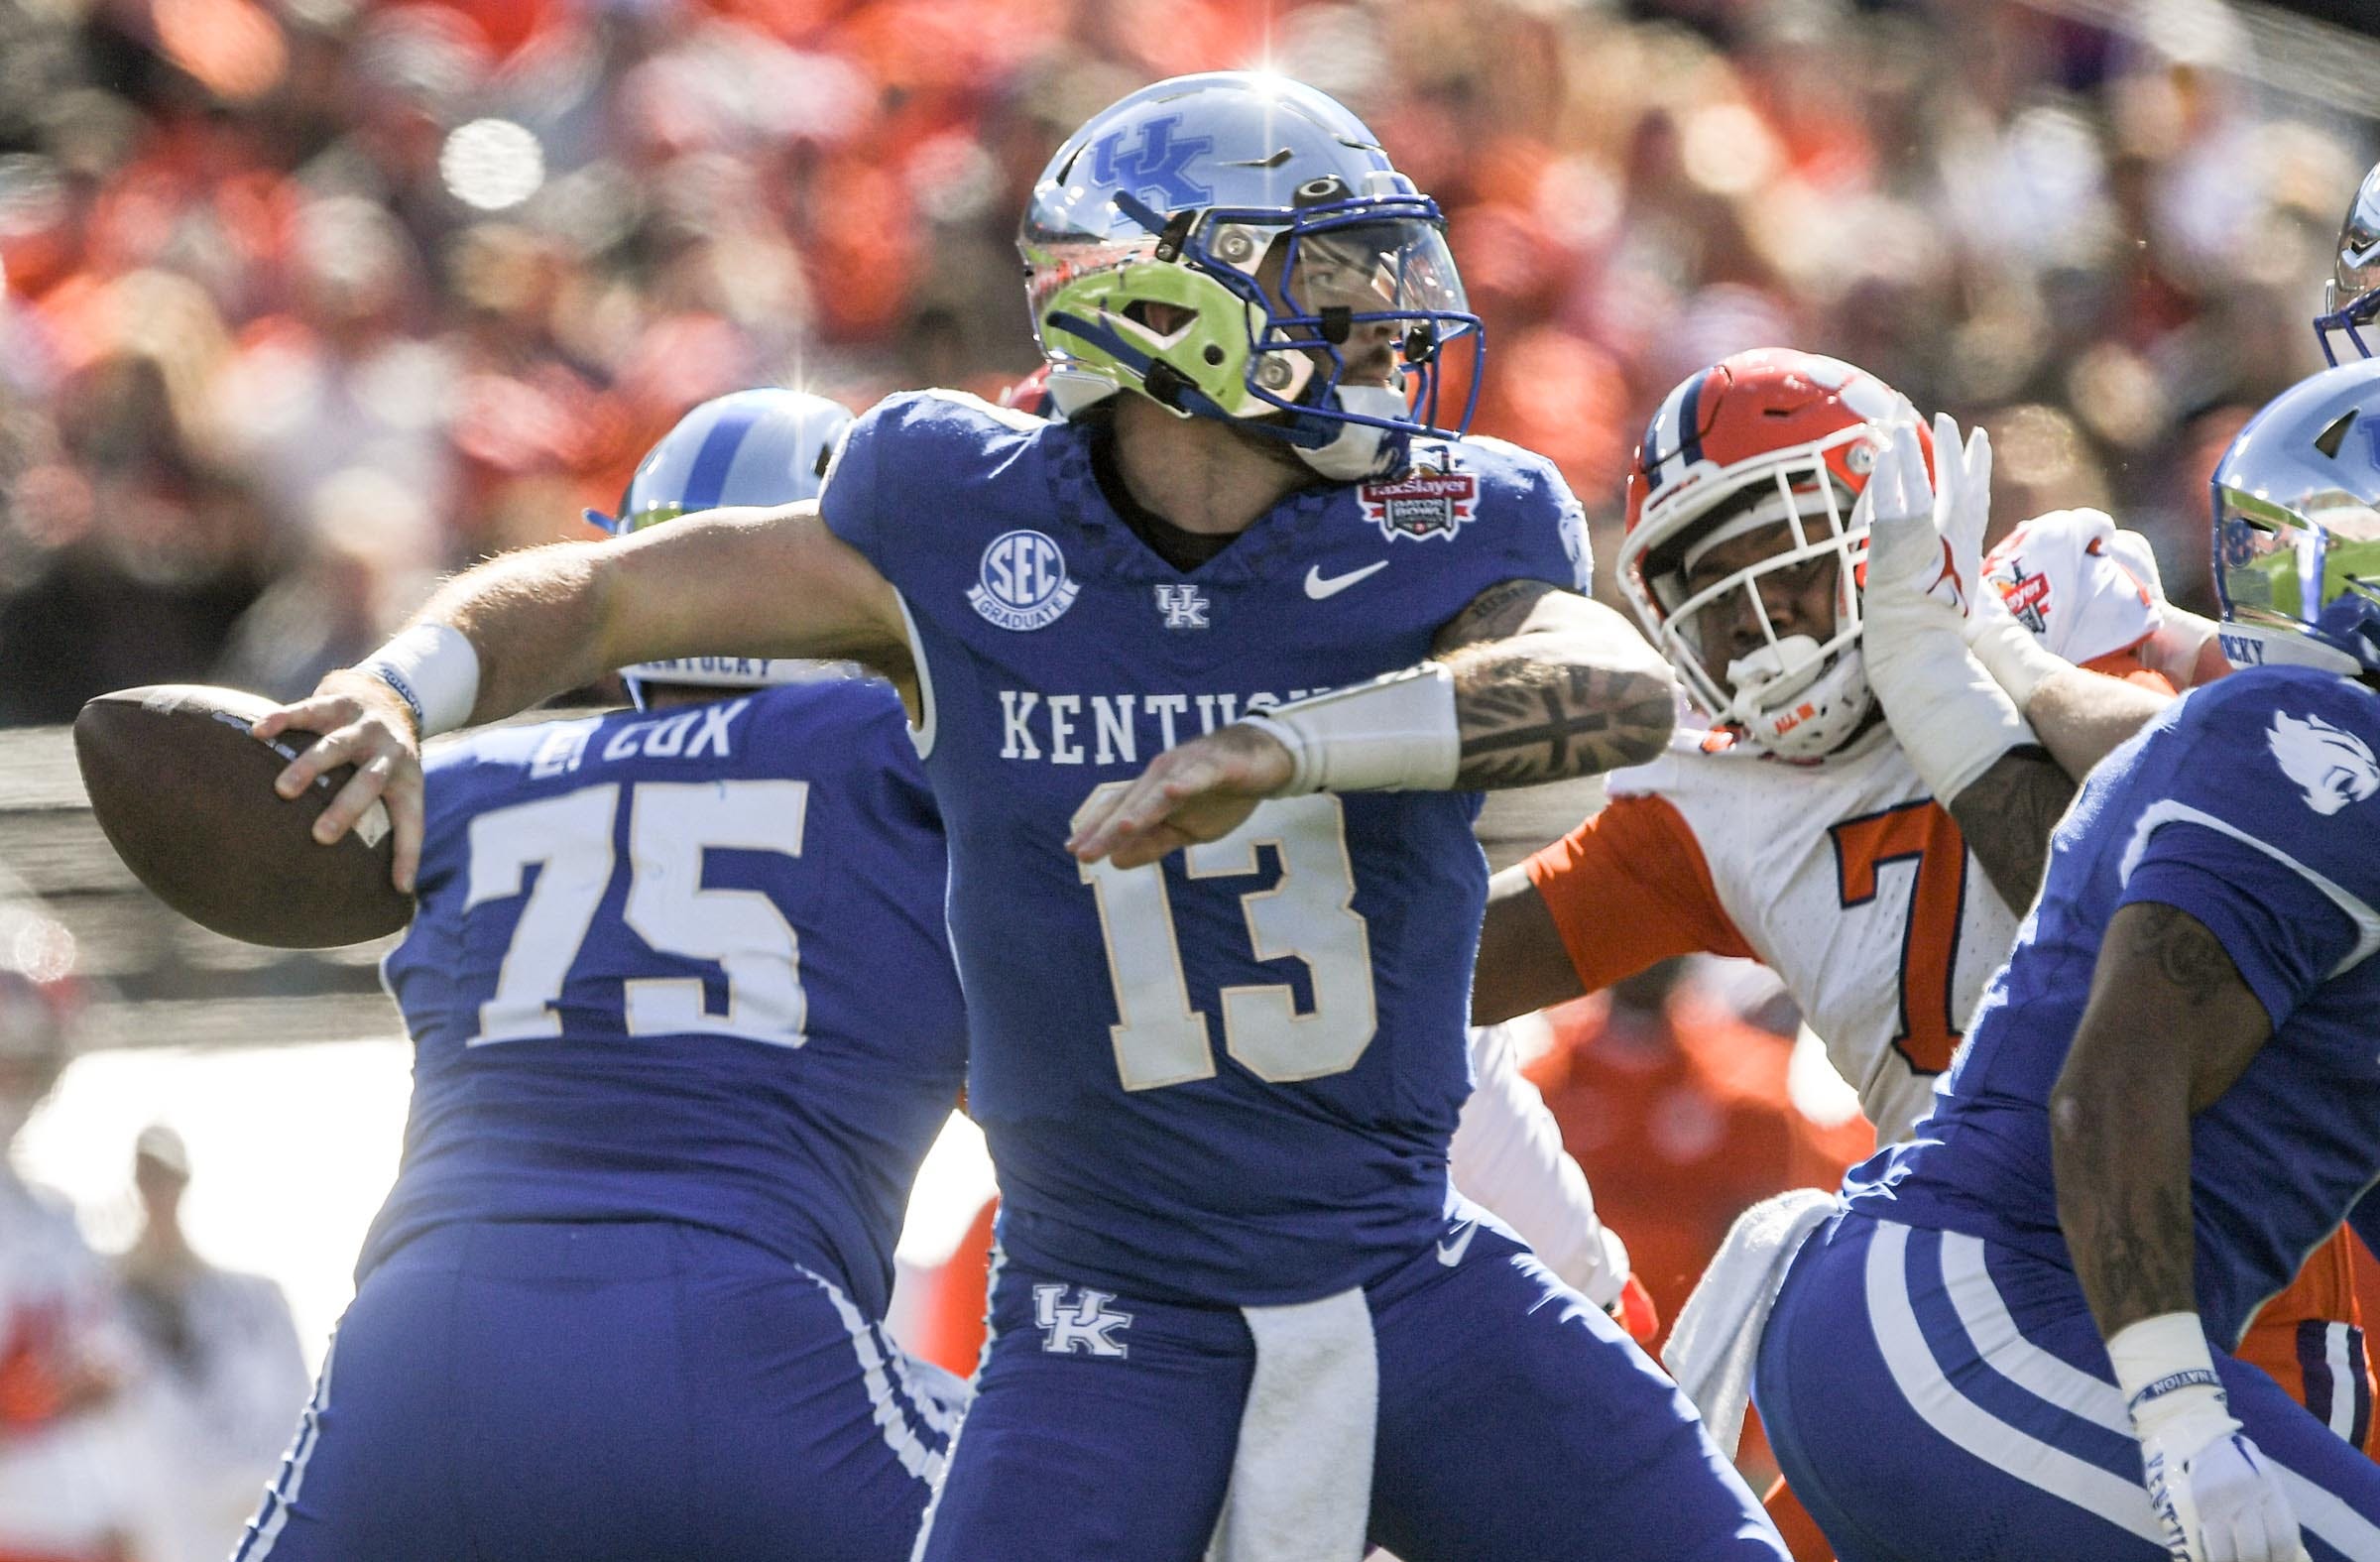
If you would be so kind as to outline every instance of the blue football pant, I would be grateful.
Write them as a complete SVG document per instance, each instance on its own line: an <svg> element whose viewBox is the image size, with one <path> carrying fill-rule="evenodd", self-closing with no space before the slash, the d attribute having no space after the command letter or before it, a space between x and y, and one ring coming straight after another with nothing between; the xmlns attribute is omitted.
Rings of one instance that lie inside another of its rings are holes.
<svg viewBox="0 0 2380 1562"><path fill-rule="evenodd" d="M2142 1458L2094 1322L2071 1270L1973 1238L1844 1214L1816 1230L1794 1262L1761 1343L1754 1396L1786 1480L1846 1562L2161 1562L2167 1555L2143 1486ZM2283 1474L2315 1562L2380 1562L2380 1468L2256 1368L2215 1352L2232 1414Z"/></svg>
<svg viewBox="0 0 2380 1562"><path fill-rule="evenodd" d="M1498 1562L1551 1557L1655 1562L1781 1562L1786 1555L1758 1504L1665 1376L1598 1309L1553 1278L1524 1247L1492 1229L1454 1222L1448 1236L1363 1290L1378 1369L1368 1535L1406 1562ZM1187 1307L1095 1291L1004 1262L993 1279L992 1335L977 1392L919 1549L925 1562L1200 1562L1219 1518L1256 1359L1249 1322L1238 1309ZM1055 1293L1061 1325L1045 1329L1036 1314L1036 1289Z"/></svg>
<svg viewBox="0 0 2380 1562"><path fill-rule="evenodd" d="M453 1226L428 1233L400 1249L368 1275L342 1322L296 1439L233 1562L408 1562L536 1558L544 1562L904 1562L958 1414L956 1379L902 1358L830 1280L737 1239L703 1229L660 1223Z"/></svg>

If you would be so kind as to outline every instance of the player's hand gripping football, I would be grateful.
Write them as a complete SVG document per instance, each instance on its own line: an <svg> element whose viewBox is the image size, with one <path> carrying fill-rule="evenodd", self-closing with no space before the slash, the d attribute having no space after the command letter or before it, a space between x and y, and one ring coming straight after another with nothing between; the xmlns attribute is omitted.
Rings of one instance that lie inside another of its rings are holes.
<svg viewBox="0 0 2380 1562"><path fill-rule="evenodd" d="M1135 780L1120 788L1096 790L1074 816L1067 850L1085 864L1107 859L1126 869L1153 863L1180 847L1218 839L1241 827L1259 802L1289 782L1293 775L1292 757L1279 741L1248 725L1234 724L1163 752Z"/></svg>
<svg viewBox="0 0 2380 1562"><path fill-rule="evenodd" d="M2197 1386L2172 1392L2134 1409L2149 1494L2171 1555L2179 1562L2305 1562L2308 1557L2294 1506L2281 1482L2279 1469L2258 1449L2228 1412L2226 1398L2218 1387Z"/></svg>
<svg viewBox="0 0 2380 1562"><path fill-rule="evenodd" d="M413 893L423 831L423 787L418 739L411 711L402 696L381 679L347 668L326 673L312 696L268 712L250 729L258 738L271 739L290 729L323 734L280 773L275 788L285 798L299 796L318 775L351 764L354 774L314 823L313 838L326 845L338 841L377 800L384 802L394 830L394 883L401 892Z"/></svg>

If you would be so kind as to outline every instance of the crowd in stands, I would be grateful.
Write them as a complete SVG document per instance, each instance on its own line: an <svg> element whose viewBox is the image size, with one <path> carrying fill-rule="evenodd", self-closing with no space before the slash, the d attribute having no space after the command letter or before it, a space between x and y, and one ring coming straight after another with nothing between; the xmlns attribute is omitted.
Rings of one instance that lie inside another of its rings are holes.
<svg viewBox="0 0 2380 1562"><path fill-rule="evenodd" d="M638 455L692 402L749 383L798 382L863 405L888 390L938 383L992 394L1034 364L1012 237L1033 178L1068 127L1152 76L1263 60L1349 100L1450 214L1454 246L1491 345L1478 425L1553 455L1586 500L1609 560L1625 464L1648 410L1686 371L1740 347L1788 341L1861 362L1913 397L1991 424L2000 450L2001 514L2094 503L2154 536L2181 600L2203 596L2199 480L2246 409L2317 362L2305 320L2374 128L2242 74L2251 42L2223 0L2139 0L2126 27L2093 26L2011 1L1638 0L0 0L0 722L60 721L99 689L197 677L289 694L370 646L436 573L503 545L587 534L580 509L610 507Z"/></svg>

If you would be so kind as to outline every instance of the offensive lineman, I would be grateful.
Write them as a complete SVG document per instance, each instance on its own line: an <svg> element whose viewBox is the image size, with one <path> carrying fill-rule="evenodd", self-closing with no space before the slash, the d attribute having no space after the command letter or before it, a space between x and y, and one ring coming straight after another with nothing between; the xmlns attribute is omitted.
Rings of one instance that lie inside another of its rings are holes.
<svg viewBox="0 0 2380 1562"><path fill-rule="evenodd" d="M1941 1557L2184 1558L2199 1562L2380 1557L2380 1470L2230 1351L2250 1315L2380 1176L2380 1082L2371 1021L2380 1009L2380 456L2357 429L2380 418L2380 365L2359 362L2304 381L2249 421L2216 470L2214 546L2225 650L2243 669L2171 705L2096 771L2056 834L2048 880L1922 1135L1853 1171L1839 1211L1796 1256L1762 1342L1755 1394L1787 1475L1847 1562ZM1923 490L1917 453L1897 446L1874 484Z"/></svg>
<svg viewBox="0 0 2380 1562"><path fill-rule="evenodd" d="M383 968L418 1052L404 1165L358 1261L358 1286L292 1448L234 1562L351 1562L478 1555L641 1562L662 1556L894 1562L906 1557L965 1390L937 1369L909 1362L883 1331L894 1243L910 1183L963 1081L964 1016L944 933L941 825L890 688L781 662L699 658L628 668L641 711L481 733L431 757L416 919ZM642 462L621 507L625 532L723 503L777 502L809 493L851 414L818 396L752 390L697 407Z"/></svg>
<svg viewBox="0 0 2380 1562"><path fill-rule="evenodd" d="M698 521L612 548L543 548L470 571L375 661L272 719L331 728L285 780L352 758L360 776L325 817L333 835L386 786L411 874L417 733L495 717L611 662L714 650L857 658L915 676L917 737L951 831L951 930L972 1006L971 1107L988 1130L1006 1197L992 1343L972 1413L918 1549L926 1560L1114 1555L1188 1562L1219 1532L1222 1556L1355 1557L1368 1535L1414 1562L1546 1551L1670 1558L1778 1557L1773 1531L1668 1384L1605 1318L1447 1195L1445 1144L1465 1090L1464 999L1486 873L1468 831L1478 788L1593 772L1657 753L1673 719L1667 671L1626 627L1577 594L1589 568L1576 502L1541 459L1434 427L1442 358L1479 343L1435 211L1344 108L1295 82L1222 73L1157 83L1092 119L1045 172L1024 234L1036 325L1071 420L1044 424L949 395L894 397L854 425L817 510Z"/></svg>

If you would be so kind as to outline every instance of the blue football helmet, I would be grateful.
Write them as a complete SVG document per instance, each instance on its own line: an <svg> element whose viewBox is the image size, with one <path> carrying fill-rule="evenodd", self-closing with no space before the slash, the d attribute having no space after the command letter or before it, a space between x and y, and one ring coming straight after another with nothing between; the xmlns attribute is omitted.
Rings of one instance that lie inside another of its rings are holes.
<svg viewBox="0 0 2380 1562"><path fill-rule="evenodd" d="M1253 72L1213 72L1158 81L1096 115L1060 147L1039 179L1019 235L1034 330L1049 366L1052 398L1068 417L1125 389L1145 395L1179 415L1222 419L1284 440L1318 473L1345 481L1401 470L1413 435L1457 436L1470 422L1484 366L1484 332L1462 290L1437 205L1394 169L1369 129L1325 93L1284 78ZM1470 352L1470 392L1458 417L1441 416L1441 376L1450 348Z"/></svg>
<svg viewBox="0 0 2380 1562"><path fill-rule="evenodd" d="M2319 373L2279 396L2245 425L2223 456L2212 478L2214 577L2223 615L2222 648L2232 663L2291 662L2380 676L2380 360L2360 359Z"/></svg>
<svg viewBox="0 0 2380 1562"><path fill-rule="evenodd" d="M685 514L722 507L774 508L814 498L853 415L837 402L809 393L773 388L742 391L714 399L691 409L638 465L615 518L589 510L587 520L617 535L626 535ZM620 669L632 700L643 709L647 682L754 688L819 676L822 664L810 661L705 657L645 663Z"/></svg>
<svg viewBox="0 0 2380 1562"><path fill-rule="evenodd" d="M2374 347L2364 341L2360 328L2380 317L2380 164L2366 174L2348 209L2339 236L2333 279L2325 284L2323 312L2313 321L2326 359L2334 366L2340 361L2332 342L2333 331L2343 335L2357 357L2374 357Z"/></svg>

